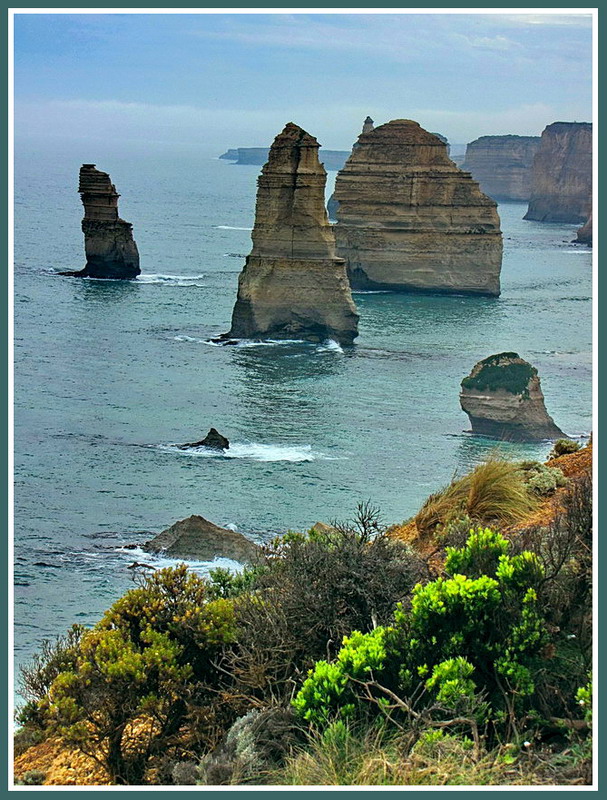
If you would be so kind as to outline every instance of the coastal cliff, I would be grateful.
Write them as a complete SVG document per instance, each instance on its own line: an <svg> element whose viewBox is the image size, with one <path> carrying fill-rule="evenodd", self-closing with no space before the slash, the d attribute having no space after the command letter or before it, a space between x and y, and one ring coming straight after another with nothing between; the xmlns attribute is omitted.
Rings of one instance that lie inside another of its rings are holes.
<svg viewBox="0 0 607 800"><path fill-rule="evenodd" d="M448 157L445 143L412 120L394 120L360 136L343 170L338 173L335 188L335 199L338 204L335 232L338 255L347 260L350 281L353 289L382 289L499 295L502 254L502 236L495 201L483 194L469 173L461 171Z"/></svg>
<svg viewBox="0 0 607 800"><path fill-rule="evenodd" d="M507 352L491 356L477 363L461 384L460 403L470 420L472 432L500 440L530 442L565 436L547 413L537 370L516 353Z"/></svg>
<svg viewBox="0 0 607 800"><path fill-rule="evenodd" d="M576 243L585 244L591 247L593 240L593 227L592 212L584 224L577 232L575 241Z"/></svg>
<svg viewBox="0 0 607 800"><path fill-rule="evenodd" d="M79 189L85 212L82 222L82 228L85 238L85 247L86 263L84 269L76 272L65 272L61 274L77 277L85 277L111 279L134 279L140 274L139 255L132 233L132 224L121 219L118 214L118 193L108 174L96 169L94 164L83 164L80 170L79 181Z"/></svg>
<svg viewBox="0 0 607 800"><path fill-rule="evenodd" d="M484 193L497 200L507 200L520 201L529 200L531 189L531 174L534 158L540 146L540 137L509 135L501 136L483 136L467 144L465 160L461 166L463 170L470 172Z"/></svg>
<svg viewBox="0 0 607 800"><path fill-rule="evenodd" d="M542 134L539 148L534 160L532 172L532 186L529 207L524 219L546 222L585 223L591 211L592 183L592 123L555 122L545 128Z"/></svg>
<svg viewBox="0 0 607 800"><path fill-rule="evenodd" d="M255 223L252 234L253 247L239 279L238 297L233 311L232 324L228 337L239 338L265 338L280 337L301 338L317 341L333 338L342 344L350 344L357 335L358 316L348 283L344 261L336 257L334 236L325 211L324 200L326 173L318 158L319 145L316 139L293 123L289 123L275 139L258 181Z"/></svg>

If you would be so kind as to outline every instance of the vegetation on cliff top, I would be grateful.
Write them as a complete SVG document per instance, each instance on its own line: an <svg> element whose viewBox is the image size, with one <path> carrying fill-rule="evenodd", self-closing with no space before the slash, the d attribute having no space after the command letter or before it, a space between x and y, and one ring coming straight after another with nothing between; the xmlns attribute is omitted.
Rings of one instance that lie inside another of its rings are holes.
<svg viewBox="0 0 607 800"><path fill-rule="evenodd" d="M479 362L480 368L477 372L465 377L461 383L463 389L475 389L481 391L494 391L503 390L513 394L527 396L529 380L537 375L537 370L529 364L521 359L516 352L506 352L493 355ZM504 361L510 361L510 363L500 363Z"/></svg>
<svg viewBox="0 0 607 800"><path fill-rule="evenodd" d="M99 765L92 782L182 785L339 783L343 784L515 784L586 783L590 781L591 623L592 490L588 471L574 473L559 491L558 511L543 523L510 533L471 523L435 540L442 558L430 558L388 535L375 509L362 505L354 523L282 537L267 548L261 562L237 577L222 570L203 580L182 567L158 571L117 601L93 630L78 629L41 653L22 673L30 701L21 714L19 772L24 782L62 783L35 758L36 751L52 752L56 735L63 736L61 747L77 747ZM465 478L467 503L457 508L499 520L495 510L520 502L529 510L527 495L512 493L512 471L478 469ZM510 489L504 494L498 473ZM521 518L511 512L501 520Z"/></svg>

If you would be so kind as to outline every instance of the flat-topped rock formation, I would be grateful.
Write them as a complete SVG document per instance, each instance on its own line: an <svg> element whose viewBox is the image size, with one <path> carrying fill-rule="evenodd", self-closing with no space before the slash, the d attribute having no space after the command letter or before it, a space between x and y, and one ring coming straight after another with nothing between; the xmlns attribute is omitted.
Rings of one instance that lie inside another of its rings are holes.
<svg viewBox="0 0 607 800"><path fill-rule="evenodd" d="M500 136L482 136L467 145L465 159L461 168L471 173L484 193L497 200L528 201L531 193L531 175L534 157L540 146L540 136L502 135Z"/></svg>
<svg viewBox="0 0 607 800"><path fill-rule="evenodd" d="M175 558L187 558L205 561L220 557L232 559L241 563L252 563L260 552L260 547L239 532L220 527L198 515L193 515L188 518L177 522L143 545L143 549L152 553L164 553Z"/></svg>
<svg viewBox="0 0 607 800"><path fill-rule="evenodd" d="M344 261L336 256L333 231L328 222L324 204L326 173L318 158L319 145L316 139L295 124L289 123L274 141L268 159L258 180L255 223L252 233L253 247L239 279L238 297L233 312L231 329L225 338L300 338L316 341L335 339L342 344L350 344L357 335L358 316L351 294Z"/></svg>
<svg viewBox="0 0 607 800"><path fill-rule="evenodd" d="M577 232L575 242L582 244L592 245L593 237L592 212L588 219L584 224Z"/></svg>
<svg viewBox="0 0 607 800"><path fill-rule="evenodd" d="M245 147L228 150L218 158L233 161L238 165L263 165L268 159L270 148ZM320 148L319 158L327 171L337 171L343 167L349 155L348 151L338 151Z"/></svg>
<svg viewBox="0 0 607 800"><path fill-rule="evenodd" d="M118 214L118 193L108 174L96 169L95 164L82 164L79 176L79 190L84 207L85 213L82 223L82 228L85 238L86 265L82 271L60 273L76 277L86 277L110 279L134 279L140 274L139 255L132 233L132 224L121 219Z"/></svg>
<svg viewBox="0 0 607 800"><path fill-rule="evenodd" d="M560 438L565 435L547 413L537 370L516 353L506 352L491 356L477 363L469 375L461 382L460 402L462 408L468 415L473 433L507 441L530 442Z"/></svg>
<svg viewBox="0 0 607 800"><path fill-rule="evenodd" d="M495 201L483 194L469 173L461 171L448 157L445 143L412 120L394 120L360 136L343 170L338 173L335 189L335 199L339 204L335 229L338 255L347 260L349 277L353 289L382 289L499 295L502 252L502 236Z"/></svg>
<svg viewBox="0 0 607 800"><path fill-rule="evenodd" d="M591 211L592 183L592 124L584 122L555 122L545 128L542 134L539 148L534 160L532 172L532 186L529 207L524 219L546 222L585 223Z"/></svg>

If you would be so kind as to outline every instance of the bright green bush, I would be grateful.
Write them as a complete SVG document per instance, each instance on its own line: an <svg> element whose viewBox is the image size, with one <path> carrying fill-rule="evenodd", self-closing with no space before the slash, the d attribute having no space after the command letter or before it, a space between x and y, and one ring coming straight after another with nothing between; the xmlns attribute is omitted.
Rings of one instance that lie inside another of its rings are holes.
<svg viewBox="0 0 607 800"><path fill-rule="evenodd" d="M533 677L546 636L534 586L543 574L536 556L526 552L513 556L507 555L511 544L497 534L487 530L473 532L464 548L450 550L448 561L450 568L467 567L478 578L456 573L450 578L439 578L414 590L410 609L397 608L394 626L363 634L358 633L346 640L334 663L318 662L294 701L295 708L309 721L321 724L337 714L350 717L366 708L379 712L389 691L403 698L412 697L423 680L429 694L428 701L456 710L471 703L476 692L482 692L494 715L532 693L534 688ZM477 574L483 564L491 574ZM366 692L361 692L361 683L366 684Z"/></svg>
<svg viewBox="0 0 607 800"><path fill-rule="evenodd" d="M459 573L471 577L478 577L482 575L495 575L498 567L500 557L508 552L510 544L502 535L487 528L471 530L465 546L461 548L447 547L446 552L445 570L451 574Z"/></svg>

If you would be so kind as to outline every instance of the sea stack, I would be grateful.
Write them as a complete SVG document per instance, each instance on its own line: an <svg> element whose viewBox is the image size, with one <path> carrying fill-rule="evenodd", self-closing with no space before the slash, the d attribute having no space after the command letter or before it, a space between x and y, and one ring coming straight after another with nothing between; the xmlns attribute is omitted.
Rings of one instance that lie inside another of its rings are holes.
<svg viewBox="0 0 607 800"><path fill-rule="evenodd" d="M592 123L555 122L545 128L542 134L539 148L534 160L532 174L532 186L529 207L524 219L545 222L576 223L580 224L586 222L591 211L592 183Z"/></svg>
<svg viewBox="0 0 607 800"><path fill-rule="evenodd" d="M592 212L588 219L582 227L577 231L576 236L575 242L581 244L585 244L591 247L593 239L593 235Z"/></svg>
<svg viewBox="0 0 607 800"><path fill-rule="evenodd" d="M275 139L258 181L255 223L252 234L253 247L239 278L238 296L233 312L231 329L226 338L264 339L277 337L318 341L332 339L349 346L357 335L358 316L349 287L344 260L336 257L334 234L328 221L324 203L326 172L318 157L319 144L315 138L293 123L289 123Z"/></svg>
<svg viewBox="0 0 607 800"><path fill-rule="evenodd" d="M560 438L565 435L547 413L537 371L534 367L514 352L506 352L491 356L477 363L469 375L461 382L460 402L462 408L468 415L473 433L504 441L531 442Z"/></svg>
<svg viewBox="0 0 607 800"><path fill-rule="evenodd" d="M461 169L470 172L484 193L497 200L520 201L528 201L531 193L531 178L533 161L540 145L540 136L502 135L500 136L483 136L467 144L465 159Z"/></svg>
<svg viewBox="0 0 607 800"><path fill-rule="evenodd" d="M502 236L495 201L483 194L469 173L461 171L448 157L446 143L411 120L394 120L360 136L344 168L338 173L334 196L338 204L335 232L338 255L347 260L350 283L354 289L381 289L499 295L502 254Z"/></svg>
<svg viewBox="0 0 607 800"><path fill-rule="evenodd" d="M94 164L83 164L80 170L79 181L79 189L85 212L82 222L82 228L85 238L86 267L80 271L63 273L71 276L110 279L134 279L140 274L139 255L132 233L132 224L118 217L118 193L108 174L97 169Z"/></svg>

